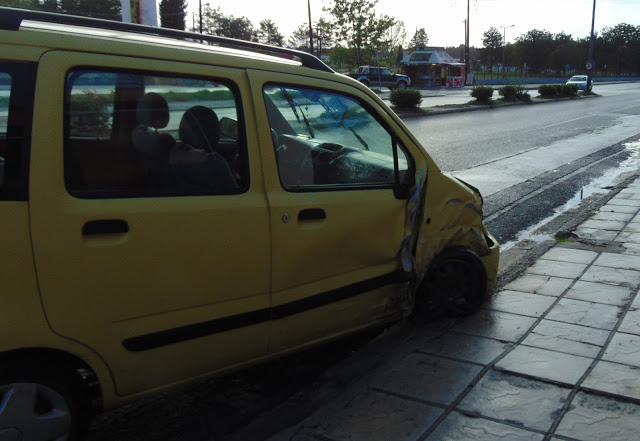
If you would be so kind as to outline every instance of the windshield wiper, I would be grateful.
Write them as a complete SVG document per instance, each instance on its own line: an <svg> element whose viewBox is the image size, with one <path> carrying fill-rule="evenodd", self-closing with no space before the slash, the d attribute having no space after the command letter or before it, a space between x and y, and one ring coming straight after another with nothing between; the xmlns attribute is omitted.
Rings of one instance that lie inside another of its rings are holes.
<svg viewBox="0 0 640 441"><path fill-rule="evenodd" d="M300 122L300 118L297 109L297 105L285 89L281 88L283 95L288 102L298 122ZM305 125L308 131L311 138L315 138L314 132L311 126L302 109L300 109Z"/></svg>

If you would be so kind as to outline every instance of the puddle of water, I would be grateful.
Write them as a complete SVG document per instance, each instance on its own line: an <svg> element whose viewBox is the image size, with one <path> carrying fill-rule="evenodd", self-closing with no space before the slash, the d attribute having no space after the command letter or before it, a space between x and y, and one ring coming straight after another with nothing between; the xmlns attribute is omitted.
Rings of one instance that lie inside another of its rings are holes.
<svg viewBox="0 0 640 441"><path fill-rule="evenodd" d="M620 163L618 167L611 169L601 176L585 186L563 205L555 209L553 214L525 230L519 233L518 237L514 240L501 245L501 250L506 250L523 240L529 240L539 243L548 240L554 240L553 236L548 234L533 234L537 229L549 222L563 213L579 205L583 199L596 194L605 194L609 192L611 188L619 183L623 175L636 171L640 168L640 141L624 143L625 150L631 154L626 160Z"/></svg>

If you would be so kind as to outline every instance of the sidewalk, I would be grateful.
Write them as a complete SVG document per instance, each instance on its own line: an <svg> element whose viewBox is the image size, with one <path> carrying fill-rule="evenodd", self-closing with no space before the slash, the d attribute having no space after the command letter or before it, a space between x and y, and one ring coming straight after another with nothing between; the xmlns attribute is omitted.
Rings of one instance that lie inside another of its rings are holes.
<svg viewBox="0 0 640 441"><path fill-rule="evenodd" d="M640 296L636 296L640 285L640 178L636 178L575 230L578 240L557 243L522 274L495 293L479 312L464 318L439 320L428 326L417 327L410 336L401 336L399 343L374 370L363 369L359 379L345 388L305 420L271 437L270 441L320 441L529 440L634 440L639 438L640 422Z"/></svg>

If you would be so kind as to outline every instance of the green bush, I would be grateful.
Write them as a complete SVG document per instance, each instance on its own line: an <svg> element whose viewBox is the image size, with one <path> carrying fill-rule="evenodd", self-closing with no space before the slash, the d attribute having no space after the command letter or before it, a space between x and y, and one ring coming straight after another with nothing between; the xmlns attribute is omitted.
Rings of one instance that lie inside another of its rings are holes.
<svg viewBox="0 0 640 441"><path fill-rule="evenodd" d="M568 84L570 85L565 84L564 86L563 84L563 95L569 97L573 96L577 96L578 90L578 86L575 84Z"/></svg>
<svg viewBox="0 0 640 441"><path fill-rule="evenodd" d="M492 87L486 86L475 86L471 92L471 96L477 100L478 102L485 103L489 102L491 100L494 90Z"/></svg>
<svg viewBox="0 0 640 441"><path fill-rule="evenodd" d="M399 108L414 108L418 106L422 100L422 97L420 91L413 89L395 89L391 92L390 99L391 103Z"/></svg>
<svg viewBox="0 0 640 441"><path fill-rule="evenodd" d="M502 96L505 101L516 101L518 98L518 88L515 86L511 85L507 85L502 87L498 90L500 96Z"/></svg>
<svg viewBox="0 0 640 441"><path fill-rule="evenodd" d="M516 99L522 101L530 101L530 95L523 86L517 86L516 91Z"/></svg>
<svg viewBox="0 0 640 441"><path fill-rule="evenodd" d="M556 88L552 85L540 85L538 88L538 92L542 98L552 98L557 96L557 92Z"/></svg>

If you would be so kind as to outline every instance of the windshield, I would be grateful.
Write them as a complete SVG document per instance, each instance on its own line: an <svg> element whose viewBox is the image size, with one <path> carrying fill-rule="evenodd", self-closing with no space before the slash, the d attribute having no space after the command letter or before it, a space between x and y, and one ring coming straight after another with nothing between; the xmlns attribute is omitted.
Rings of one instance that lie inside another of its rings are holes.
<svg viewBox="0 0 640 441"><path fill-rule="evenodd" d="M585 76L572 76L569 81L586 81L587 79L587 77Z"/></svg>

